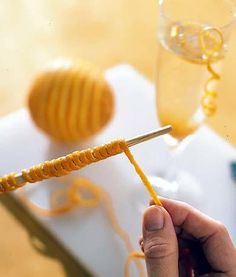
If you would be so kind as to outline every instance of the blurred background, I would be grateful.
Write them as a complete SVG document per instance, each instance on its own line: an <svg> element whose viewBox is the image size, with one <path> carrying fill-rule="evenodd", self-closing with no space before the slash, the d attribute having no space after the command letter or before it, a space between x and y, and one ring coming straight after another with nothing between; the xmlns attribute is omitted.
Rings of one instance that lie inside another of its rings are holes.
<svg viewBox="0 0 236 277"><path fill-rule="evenodd" d="M24 106L28 88L33 77L48 61L61 56L86 59L105 69L109 68L116 64L127 63L132 65L145 76L152 81L154 80L154 73L158 48L157 38L158 8L157 1L131 0L63 0L55 1L37 0L33 1L27 0L16 1L2 0L0 6L0 16L1 20L0 31L1 44L0 73L0 116L3 116ZM0 276L66 276L65 269L60 260L53 256L49 257L42 255L29 243L27 230L7 208L1 204L0 211L1 232L0 241L1 250L0 255ZM235 71L236 51L236 31L234 27L231 37L229 52L224 63L223 76L220 82L218 106L217 114L207 122L210 126L232 145L236 145L236 113L235 109L236 97L235 93L236 85Z"/></svg>

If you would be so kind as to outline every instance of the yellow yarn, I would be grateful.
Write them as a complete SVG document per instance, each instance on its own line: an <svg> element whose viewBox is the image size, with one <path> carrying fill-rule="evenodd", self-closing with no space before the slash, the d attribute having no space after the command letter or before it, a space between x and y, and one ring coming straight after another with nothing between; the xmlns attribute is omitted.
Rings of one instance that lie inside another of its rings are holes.
<svg viewBox="0 0 236 277"><path fill-rule="evenodd" d="M149 193L152 198L157 205L162 206L157 194L146 176L136 161L131 153L125 140L119 139L121 140L115 140L108 143L91 149L87 149L82 151L76 151L63 157L42 163L38 165L32 167L27 170L22 170L22 175L26 182L33 183L47 179L53 177L58 177L66 175L70 173L71 171L80 169L91 164L107 158L124 152L130 162L134 167L136 172L139 176ZM18 188L16 178L16 174L12 173L0 178L0 192L5 192L17 189Z"/></svg>
<svg viewBox="0 0 236 277"><path fill-rule="evenodd" d="M210 88L210 84L220 80L221 76L213 69L212 64L213 63L219 59L219 56L224 46L224 38L222 32L217 28L210 27L205 29L201 32L199 37L201 48L205 56L207 68L208 71L211 75L205 83L204 89L204 93L201 100L201 104L204 112L207 117L214 115L217 109L216 99L218 93Z"/></svg>
<svg viewBox="0 0 236 277"><path fill-rule="evenodd" d="M123 152L127 157L142 181L153 200L156 205L163 206L156 192L146 176L132 155L125 140L116 140L109 143L90 149L74 152L66 156L34 166L27 170L22 170L22 175L26 181L32 183L53 177L59 177L67 174L74 170L77 170L90 164ZM101 198L105 206L113 228L115 231L125 243L127 248L130 253L127 258L125 266L125 277L129 277L129 265L134 259L140 276L145 276L141 264L136 259L138 258L143 259L145 254L132 251L132 246L128 234L122 229L118 223L112 207L112 201L109 195L86 179L82 179L82 182L76 180L74 183L66 192L66 202L62 206L52 210L43 209L30 202L23 194L22 199L28 207L41 214L47 216L54 216L63 214L73 209L76 205L80 205L84 207L95 207ZM14 190L25 184L19 185L18 186L15 173L11 173L11 174L0 177L0 192L5 192ZM89 191L93 196L91 199L84 199L78 192L78 188L83 188Z"/></svg>
<svg viewBox="0 0 236 277"><path fill-rule="evenodd" d="M34 82L30 90L28 101L29 109L32 117L37 126L53 138L62 142L71 143L83 141L91 137L96 134L108 123L112 116L114 107L112 90L101 72L96 67L84 62L72 63L64 61L58 64L54 63L46 70L39 75Z"/></svg>
<svg viewBox="0 0 236 277"><path fill-rule="evenodd" d="M32 211L39 215L44 216L59 216L71 211L77 207L90 208L96 208L100 204L103 206L114 231L120 238L124 243L129 254L127 260L125 264L125 276L129 277L129 264L134 258L139 257L137 253L133 251L133 247L130 238L129 234L120 225L113 207L112 199L109 193L86 178L79 176L75 178L70 186L64 190L57 190L53 192L51 200L53 208L51 209L46 209L38 206L29 200L26 193L23 189L19 195L23 203ZM144 276L144 271L141 264L138 260L134 260L136 267L140 277ZM63 195L65 199L64 204L58 205L58 198ZM89 196L84 197L82 191L89 193Z"/></svg>
<svg viewBox="0 0 236 277"><path fill-rule="evenodd" d="M205 65L208 72L209 72L210 76L206 81L204 85L204 90L203 94L201 98L201 103L202 109L206 116L210 117L210 116L214 115L217 109L217 92L212 89L211 85L220 80L221 76L213 68L213 64L225 57L224 56L225 54L224 41L224 36L222 30L215 27L207 27L192 23L186 23L185 25L181 26L175 23L171 26L172 46L171 44L172 49L181 48L181 56L189 62L198 64ZM197 33L198 35L198 40L193 39ZM184 33L183 28L186 28Z"/></svg>
<svg viewBox="0 0 236 277"><path fill-rule="evenodd" d="M131 262L133 261L137 262L136 259L144 259L145 257L144 253L142 252L130 252L126 259L124 270L124 275L125 277L129 277L130 275L129 270ZM145 276L143 272L139 270L140 276L141 277Z"/></svg>

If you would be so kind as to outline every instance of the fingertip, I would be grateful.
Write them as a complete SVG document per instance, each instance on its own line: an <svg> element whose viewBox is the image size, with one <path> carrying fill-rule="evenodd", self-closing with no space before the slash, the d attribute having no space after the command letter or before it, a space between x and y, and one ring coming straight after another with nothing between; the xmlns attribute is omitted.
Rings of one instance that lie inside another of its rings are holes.
<svg viewBox="0 0 236 277"><path fill-rule="evenodd" d="M149 232L152 231L156 231L162 229L164 226L164 210L162 207L156 206L155 207L154 205L147 208L144 214L143 220L143 224L144 230Z"/></svg>

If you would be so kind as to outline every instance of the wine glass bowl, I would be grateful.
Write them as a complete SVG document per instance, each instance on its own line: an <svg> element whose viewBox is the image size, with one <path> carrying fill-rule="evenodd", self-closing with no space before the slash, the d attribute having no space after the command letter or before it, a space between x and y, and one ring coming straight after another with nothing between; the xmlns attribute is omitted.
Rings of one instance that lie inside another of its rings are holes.
<svg viewBox="0 0 236 277"><path fill-rule="evenodd" d="M214 114L217 108L216 101L216 87L220 78L219 74L221 70L224 57L227 51L230 31L235 20L236 11L233 2L226 0L211 0L207 1L203 0L196 1L182 0L160 0L159 51L157 65L156 87L157 95L157 106L158 118L161 125L170 124L173 126L172 137L172 142L178 143L196 131L204 122L207 116ZM167 142L171 142L170 138Z"/></svg>
<svg viewBox="0 0 236 277"><path fill-rule="evenodd" d="M170 151L167 153L165 161L162 161L162 165L150 174L148 177L153 187L159 195L169 198L181 200L199 208L203 205L204 194L201 186L194 176L180 166L181 162L181 155L186 143L205 121L207 117L214 115L217 110L217 88L221 75L221 71L228 46L230 32L235 21L236 15L236 11L233 2L226 0L160 0L159 33L158 42L159 46L157 63L156 64L156 96L157 118L160 125L172 125L172 132L164 137ZM134 203L138 210L142 213L148 200L143 198L144 190L140 188L135 190L136 196L132 198L138 200Z"/></svg>
<svg viewBox="0 0 236 277"><path fill-rule="evenodd" d="M159 49L156 67L156 97L157 117L161 125L172 125L173 130L169 135L165 136L165 140L170 150L170 157L169 162L161 172L157 172L152 176L149 177L157 191L162 195L168 197L186 201L196 206L199 198L202 192L198 183L192 175L182 169L179 171L180 154L185 144L182 142L187 140L205 121L207 117L212 116L217 112L217 86L221 77L221 71L224 59L227 52L230 33L236 17L236 11L234 3L229 0L200 0L196 1L190 0L159 0L160 5L159 42Z"/></svg>

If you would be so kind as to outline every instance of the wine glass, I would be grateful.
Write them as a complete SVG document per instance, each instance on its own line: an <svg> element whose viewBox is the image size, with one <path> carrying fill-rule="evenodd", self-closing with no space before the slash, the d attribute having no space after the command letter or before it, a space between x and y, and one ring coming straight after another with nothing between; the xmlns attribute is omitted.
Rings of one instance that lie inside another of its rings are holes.
<svg viewBox="0 0 236 277"><path fill-rule="evenodd" d="M227 51L230 32L235 21L236 15L236 11L234 3L229 0L159 0L160 15L159 32L159 46L158 59L156 67L156 97L157 113L160 125L172 124L173 130L170 135L166 136L165 140L171 152L170 164L166 165L164 170L157 174L161 177L149 176L150 181L159 193L164 196L182 200L187 200L194 205L196 200L200 198L201 192L200 188L195 179L188 173L177 169L178 157L181 150L191 136L204 122L207 117L213 116L217 109L217 85L219 81L223 62Z"/></svg>

